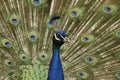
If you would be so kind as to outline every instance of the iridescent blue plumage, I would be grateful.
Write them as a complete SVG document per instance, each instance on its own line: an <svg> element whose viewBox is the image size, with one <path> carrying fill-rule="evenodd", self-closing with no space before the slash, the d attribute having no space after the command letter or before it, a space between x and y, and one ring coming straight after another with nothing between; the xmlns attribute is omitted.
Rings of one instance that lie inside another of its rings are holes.
<svg viewBox="0 0 120 80"><path fill-rule="evenodd" d="M66 36L67 36L65 32L61 30L55 30L53 38L53 47L52 51L53 49L53 54L51 60L49 68L48 76L48 80L64 80L64 76L61 62L60 57L59 51L62 44L64 44L64 40ZM60 40L55 39L57 38Z"/></svg>

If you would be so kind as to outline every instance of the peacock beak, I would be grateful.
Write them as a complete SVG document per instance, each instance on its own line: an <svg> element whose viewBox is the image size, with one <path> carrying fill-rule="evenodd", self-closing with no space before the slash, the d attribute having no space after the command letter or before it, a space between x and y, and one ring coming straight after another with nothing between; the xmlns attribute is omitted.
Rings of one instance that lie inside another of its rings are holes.
<svg viewBox="0 0 120 80"><path fill-rule="evenodd" d="M59 34L63 40L63 42L69 43L70 41L68 37L63 37L63 36ZM54 34L56 40L61 41L57 36L58 35Z"/></svg>
<svg viewBox="0 0 120 80"><path fill-rule="evenodd" d="M63 38L64 40L64 42L69 43L70 41L71 40L67 37Z"/></svg>

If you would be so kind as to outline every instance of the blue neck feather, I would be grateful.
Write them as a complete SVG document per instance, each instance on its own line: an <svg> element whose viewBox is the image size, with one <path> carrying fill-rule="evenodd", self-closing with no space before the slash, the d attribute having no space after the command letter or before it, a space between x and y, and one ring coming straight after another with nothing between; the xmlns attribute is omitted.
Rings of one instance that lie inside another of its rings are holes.
<svg viewBox="0 0 120 80"><path fill-rule="evenodd" d="M46 80L64 80L63 69L62 71L62 66L59 53L60 47L53 45L53 53L52 58L50 64L49 68L50 66L48 74L48 79Z"/></svg>

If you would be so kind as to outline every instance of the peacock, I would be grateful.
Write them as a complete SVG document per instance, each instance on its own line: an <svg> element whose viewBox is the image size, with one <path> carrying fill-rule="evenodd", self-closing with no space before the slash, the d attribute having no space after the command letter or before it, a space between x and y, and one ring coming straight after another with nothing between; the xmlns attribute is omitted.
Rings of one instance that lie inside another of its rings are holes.
<svg viewBox="0 0 120 80"><path fill-rule="evenodd" d="M60 52L59 54L60 48L65 42L70 42L68 38L67 39L67 35L64 31L60 30L55 30L53 40L53 45L52 43L53 47L53 50L52 48L53 52L53 55L50 63L48 76L48 80L57 80L55 79L60 80L64 80L64 76L62 66L60 59L60 54L59 56Z"/></svg>
<svg viewBox="0 0 120 80"><path fill-rule="evenodd" d="M120 0L0 0L0 80L120 80Z"/></svg>

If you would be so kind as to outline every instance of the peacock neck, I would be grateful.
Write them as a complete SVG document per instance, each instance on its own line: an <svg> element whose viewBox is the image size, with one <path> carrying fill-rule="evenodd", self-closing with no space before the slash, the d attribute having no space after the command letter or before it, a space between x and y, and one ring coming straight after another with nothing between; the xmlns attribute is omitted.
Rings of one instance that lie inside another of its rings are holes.
<svg viewBox="0 0 120 80"><path fill-rule="evenodd" d="M60 58L60 54L59 50L60 52L60 47L54 45L52 50L53 52L51 61L51 65L53 69L62 69L62 67Z"/></svg>
<svg viewBox="0 0 120 80"><path fill-rule="evenodd" d="M49 68L50 66L48 76L48 80L64 80L63 69L62 71L62 66L60 58L60 54L59 53L60 47L54 45L52 50L53 52L50 64Z"/></svg>

